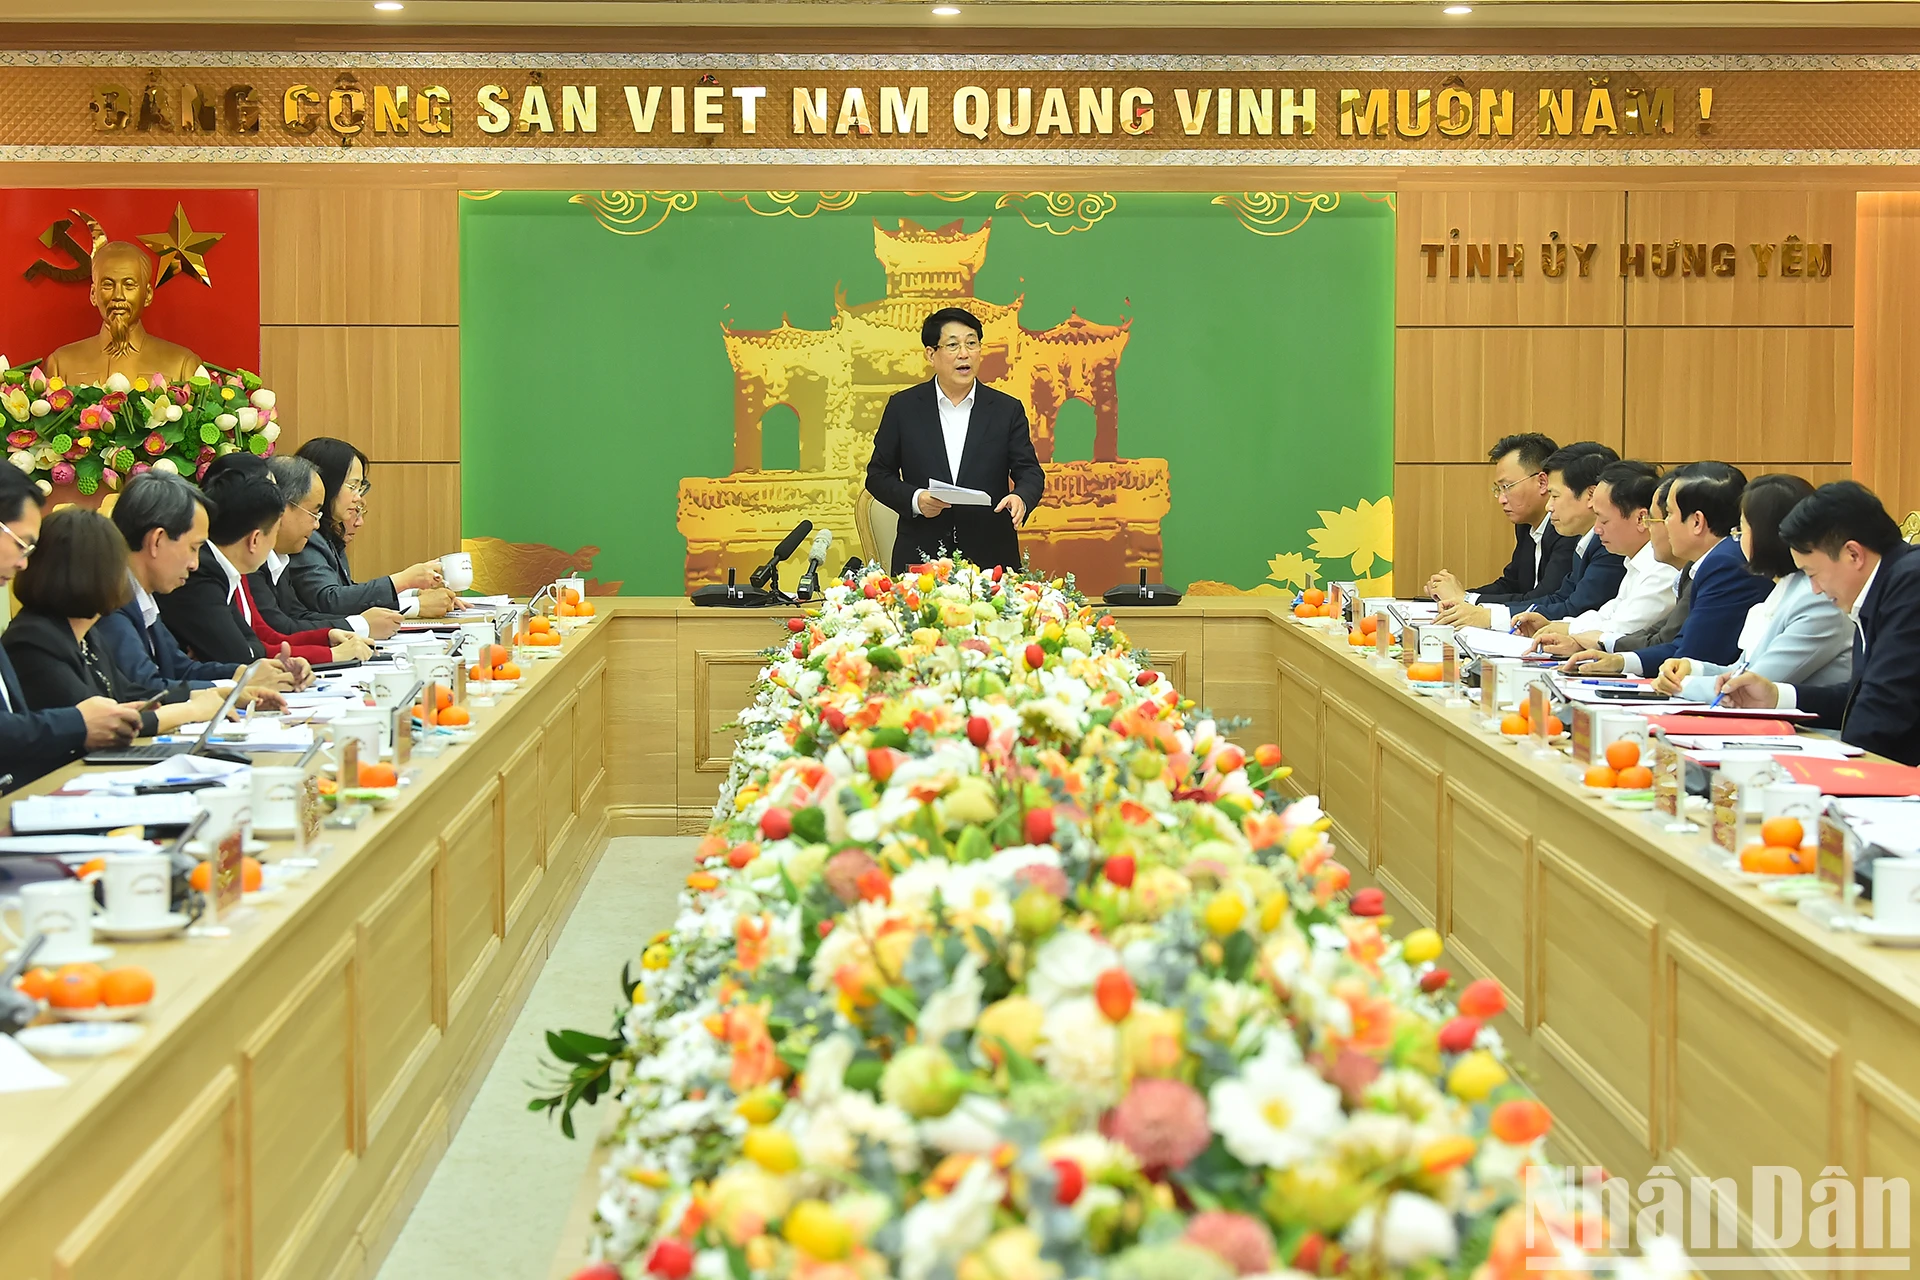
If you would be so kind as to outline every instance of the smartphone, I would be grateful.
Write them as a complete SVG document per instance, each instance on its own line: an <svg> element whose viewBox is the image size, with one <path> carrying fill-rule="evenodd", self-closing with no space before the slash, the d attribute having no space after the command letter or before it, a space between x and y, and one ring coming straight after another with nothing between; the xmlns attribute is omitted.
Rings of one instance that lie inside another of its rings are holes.
<svg viewBox="0 0 1920 1280"><path fill-rule="evenodd" d="M1672 701L1671 695L1658 692L1650 688L1597 688L1592 691L1596 697L1608 700L1641 701Z"/></svg>
<svg viewBox="0 0 1920 1280"><path fill-rule="evenodd" d="M312 672L319 673L330 672L361 667L362 661L358 659L351 660L314 664L310 668Z"/></svg>

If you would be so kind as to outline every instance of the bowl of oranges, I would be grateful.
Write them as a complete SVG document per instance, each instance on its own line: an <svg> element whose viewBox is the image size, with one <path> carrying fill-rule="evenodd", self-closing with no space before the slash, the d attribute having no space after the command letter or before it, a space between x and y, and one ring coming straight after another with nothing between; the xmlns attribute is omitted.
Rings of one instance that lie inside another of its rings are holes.
<svg viewBox="0 0 1920 1280"><path fill-rule="evenodd" d="M394 800L400 791L397 770L390 764L361 762L355 785L338 787L336 793L338 801L345 803L363 803L377 809Z"/></svg>
<svg viewBox="0 0 1920 1280"><path fill-rule="evenodd" d="M1644 743L1637 737L1620 738L1607 745L1603 762L1597 762L1587 767L1582 777L1582 783L1586 790L1612 797L1620 797L1641 792L1650 792L1653 785L1652 770L1643 764Z"/></svg>
<svg viewBox="0 0 1920 1280"><path fill-rule="evenodd" d="M562 634L592 622L595 617L595 606L583 597L578 589L571 587L561 587L553 613Z"/></svg>
<svg viewBox="0 0 1920 1280"><path fill-rule="evenodd" d="M142 1015L152 1002L155 986L153 975L141 966L132 965L106 969L96 964L76 963L53 968L40 967L28 970L15 981L17 991L40 1002L54 1017L63 1021L129 1021Z"/></svg>
<svg viewBox="0 0 1920 1280"><path fill-rule="evenodd" d="M1514 740L1525 738L1532 734L1533 728L1529 707L1524 702L1516 710L1505 713L1499 723L1499 731L1503 737ZM1551 741L1564 740L1567 735L1564 724L1558 716L1549 715L1546 724L1547 737Z"/></svg>
<svg viewBox="0 0 1920 1280"><path fill-rule="evenodd" d="M1373 651L1377 645L1377 633L1380 622L1378 615L1367 615L1360 618L1348 633L1348 645L1356 650ZM1399 649L1398 643L1390 643L1390 652L1398 653Z"/></svg>
<svg viewBox="0 0 1920 1280"><path fill-rule="evenodd" d="M1760 832L1761 840L1744 847L1738 856L1735 872L1743 879L1756 882L1776 880L1783 877L1815 875L1817 849L1808 843L1806 826L1798 817L1776 816L1763 821Z"/></svg>
<svg viewBox="0 0 1920 1280"><path fill-rule="evenodd" d="M1335 616L1335 610L1328 601L1327 592L1318 588L1311 588L1302 592L1300 599L1293 608L1293 616L1309 625L1317 625L1321 619L1332 620Z"/></svg>
<svg viewBox="0 0 1920 1280"><path fill-rule="evenodd" d="M486 682L494 686L514 687L518 684L522 675L521 669L513 660L512 651L506 646L494 644L485 646L477 656L478 660L468 668L468 681L473 682Z"/></svg>
<svg viewBox="0 0 1920 1280"><path fill-rule="evenodd" d="M526 620L525 628L514 636L515 656L524 660L537 660L559 657L561 652L562 638L555 620L544 615L535 614Z"/></svg>

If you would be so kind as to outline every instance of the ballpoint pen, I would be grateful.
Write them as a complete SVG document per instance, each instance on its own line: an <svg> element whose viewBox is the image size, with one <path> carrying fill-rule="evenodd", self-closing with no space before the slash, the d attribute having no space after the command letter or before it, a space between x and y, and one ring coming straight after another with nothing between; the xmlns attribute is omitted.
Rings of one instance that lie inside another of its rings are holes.
<svg viewBox="0 0 1920 1280"><path fill-rule="evenodd" d="M1749 658L1744 654L1726 674L1708 708L1710 710L1718 707L1725 695L1726 685L1745 671Z"/></svg>

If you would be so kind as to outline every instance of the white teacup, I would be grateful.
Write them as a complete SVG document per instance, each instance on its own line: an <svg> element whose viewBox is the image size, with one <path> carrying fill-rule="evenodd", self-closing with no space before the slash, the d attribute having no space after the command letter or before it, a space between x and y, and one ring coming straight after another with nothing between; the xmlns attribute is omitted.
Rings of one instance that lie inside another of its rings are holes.
<svg viewBox="0 0 1920 1280"><path fill-rule="evenodd" d="M199 841L208 849L217 846L235 829L239 829L243 843L251 834L252 804L252 790L250 782L246 787L205 789L195 794L199 807L208 815L198 834Z"/></svg>
<svg viewBox="0 0 1920 1280"><path fill-rule="evenodd" d="M105 916L117 925L135 927L166 924L170 916L172 884L171 861L165 853L112 853L107 856L102 876L106 905Z"/></svg>
<svg viewBox="0 0 1920 1280"><path fill-rule="evenodd" d="M1920 933L1920 860L1881 856L1872 863L1873 903L1874 916L1881 928L1893 932Z"/></svg>
<svg viewBox="0 0 1920 1280"><path fill-rule="evenodd" d="M80 961L93 944L92 920L96 909L91 885L78 879L66 879L32 882L22 885L17 895L0 902L0 931L18 946L37 933L46 938L33 963L54 966ZM16 911L21 916L17 930L10 916Z"/></svg>
<svg viewBox="0 0 1920 1280"><path fill-rule="evenodd" d="M396 671L376 673L372 678L371 691L375 701L383 707L391 707L405 697L421 677L409 662Z"/></svg>
<svg viewBox="0 0 1920 1280"><path fill-rule="evenodd" d="M471 553L457 552L443 555L439 559L443 581L446 587L456 592L467 590L473 585L473 570Z"/></svg>
<svg viewBox="0 0 1920 1280"><path fill-rule="evenodd" d="M376 709L364 709L349 712L335 719L327 728L336 746L346 738L356 738L359 742L360 759L362 763L378 762L390 713ZM342 779L342 786L356 786L357 779Z"/></svg>
<svg viewBox="0 0 1920 1280"><path fill-rule="evenodd" d="M266 767L254 766L251 778L253 828L256 833L289 836L296 834L299 824L299 800L306 773L303 768L291 766Z"/></svg>

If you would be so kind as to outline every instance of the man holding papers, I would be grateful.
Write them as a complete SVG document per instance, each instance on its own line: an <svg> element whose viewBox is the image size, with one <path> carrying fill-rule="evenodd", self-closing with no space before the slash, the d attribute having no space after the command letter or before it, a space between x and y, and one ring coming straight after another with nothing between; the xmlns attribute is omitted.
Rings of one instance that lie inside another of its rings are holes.
<svg viewBox="0 0 1920 1280"><path fill-rule="evenodd" d="M890 572L956 552L979 565L1021 565L1017 530L1042 496L1045 477L1033 446L1024 406L1015 398L981 384L976 376L982 360L983 324L961 308L944 308L930 315L922 326L923 343L934 378L892 396L883 412L867 471L866 490L900 516Z"/></svg>

